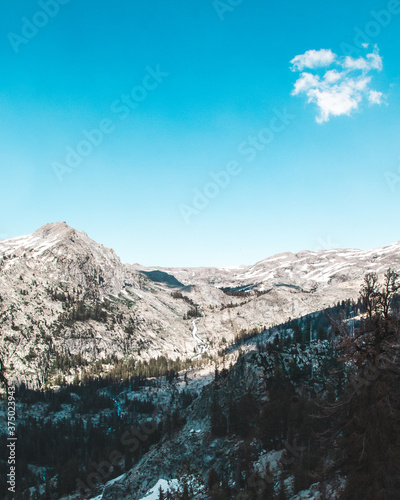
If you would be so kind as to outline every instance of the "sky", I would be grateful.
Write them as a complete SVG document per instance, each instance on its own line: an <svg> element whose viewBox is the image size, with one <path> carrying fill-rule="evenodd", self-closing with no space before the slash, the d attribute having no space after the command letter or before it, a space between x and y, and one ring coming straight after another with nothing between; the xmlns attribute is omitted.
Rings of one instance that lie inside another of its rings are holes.
<svg viewBox="0 0 400 500"><path fill-rule="evenodd" d="M117 252L122 261L150 266L225 266L253 263L280 252L337 248L375 248L399 241L400 163L400 0L351 2L339 0L293 2L285 0L120 0L116 2L64 0L3 0L0 7L0 167L1 171L0 238L29 234L48 222L63 221Z"/></svg>

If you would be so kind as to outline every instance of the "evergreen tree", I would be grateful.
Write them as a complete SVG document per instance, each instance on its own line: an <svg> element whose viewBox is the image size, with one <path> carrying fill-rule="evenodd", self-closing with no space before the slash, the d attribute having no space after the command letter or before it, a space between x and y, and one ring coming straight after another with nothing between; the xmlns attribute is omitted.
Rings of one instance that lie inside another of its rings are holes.
<svg viewBox="0 0 400 500"><path fill-rule="evenodd" d="M283 477L281 476L278 495L277 498L277 500L287 500L287 497L286 490Z"/></svg>
<svg viewBox="0 0 400 500"><path fill-rule="evenodd" d="M188 486L189 485L185 484L183 490L181 498L181 500L190 500Z"/></svg>
<svg viewBox="0 0 400 500"><path fill-rule="evenodd" d="M237 401L230 400L229 407L229 431L231 434L235 434L242 437L246 437L250 430L250 424L258 413L258 409L254 401L254 398L250 390L239 400Z"/></svg>
<svg viewBox="0 0 400 500"><path fill-rule="evenodd" d="M214 393L212 404L210 409L211 413L211 431L215 436L220 437L224 437L227 432L227 419L223 413L221 408L218 403Z"/></svg>
<svg viewBox="0 0 400 500"><path fill-rule="evenodd" d="M214 468L211 468L208 475L208 486L209 490L212 490L214 487L215 486L219 484L219 478L218 474L215 470Z"/></svg>

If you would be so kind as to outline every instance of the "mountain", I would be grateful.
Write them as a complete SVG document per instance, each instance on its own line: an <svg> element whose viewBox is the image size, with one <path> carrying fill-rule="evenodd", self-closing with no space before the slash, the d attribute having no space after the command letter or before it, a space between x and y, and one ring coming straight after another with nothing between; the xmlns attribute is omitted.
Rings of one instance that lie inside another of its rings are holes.
<svg viewBox="0 0 400 500"><path fill-rule="evenodd" d="M30 235L0 241L0 255L2 255L2 276L15 276L19 271L24 278L24 274L35 273L42 279L46 278L63 282L73 282L82 287L87 288L94 286L98 292L99 298L119 291L122 287L124 282L124 268L114 251L94 242L83 232L79 232L69 226L64 222L50 224L46 224Z"/></svg>
<svg viewBox="0 0 400 500"><path fill-rule="evenodd" d="M4 363L12 375L33 387L41 387L59 375L63 359L69 359L76 371L83 363L91 365L100 360L130 358L143 361L162 356L173 359L198 359L205 356L215 356L239 337L328 307L340 301L357 297L362 279L366 272L374 271L380 274L389 267L400 270L400 243L372 251L350 250L305 251L296 254L286 253L268 258L254 265L223 268L167 268L122 264L115 252L92 240L83 232L76 231L64 222L45 225L30 235L0 241L0 347ZM72 368L65 375L70 382L74 372Z"/></svg>
<svg viewBox="0 0 400 500"><path fill-rule="evenodd" d="M168 287L159 288L143 275L122 264L114 251L94 242L85 233L76 231L63 222L44 225L31 235L0 241L0 317L1 339L0 346L4 363L12 375L34 387L41 387L52 375L55 355L75 360L80 356L89 363L114 356L120 358L128 354L145 359L162 354L174 358L193 351L197 345L191 334L191 325L182 319L189 307L185 302L174 300Z"/></svg>

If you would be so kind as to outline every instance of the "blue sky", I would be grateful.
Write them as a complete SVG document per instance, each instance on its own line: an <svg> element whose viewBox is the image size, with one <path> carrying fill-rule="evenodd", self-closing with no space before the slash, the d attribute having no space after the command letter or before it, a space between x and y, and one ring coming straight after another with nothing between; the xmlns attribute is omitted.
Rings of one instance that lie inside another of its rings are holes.
<svg viewBox="0 0 400 500"><path fill-rule="evenodd" d="M2 185L0 201L0 238L30 233L47 222L64 221L115 250L124 262L139 262L146 265L182 266L250 264L278 252L335 247L373 248L399 241L400 163L400 36L400 3L396 0L355 2L356 6L341 0L295 2L254 0L124 1L117 2L64 0L55 5L56 0L39 2L4 0L0 8L0 55L2 66L0 85L0 161ZM325 72L335 70L339 80L326 85ZM68 154L71 149L83 153L73 162ZM266 143L250 146L260 132ZM370 66L372 53L378 54L380 65Z"/></svg>

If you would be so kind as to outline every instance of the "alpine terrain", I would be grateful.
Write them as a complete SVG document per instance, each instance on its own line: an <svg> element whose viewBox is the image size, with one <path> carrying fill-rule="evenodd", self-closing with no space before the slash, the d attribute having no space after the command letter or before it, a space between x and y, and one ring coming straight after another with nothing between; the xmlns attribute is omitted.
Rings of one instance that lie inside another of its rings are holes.
<svg viewBox="0 0 400 500"><path fill-rule="evenodd" d="M389 393L387 387L397 387L398 366L400 243L373 250L340 249L278 254L252 265L221 268L164 268L122 263L116 253L61 222L48 224L29 235L0 241L0 355L4 389L15 386L18 466L16 498L123 500L194 499L249 499L398 498L397 467L386 464L385 452L390 449L392 464L398 459L396 440L400 404L396 389ZM7 417L4 402L0 406L0 447L6 446ZM363 475L374 474L369 490L352 490ZM376 428L383 428L382 449L376 443ZM3 484L0 498L14 498ZM0 460L1 473L7 463Z"/></svg>

